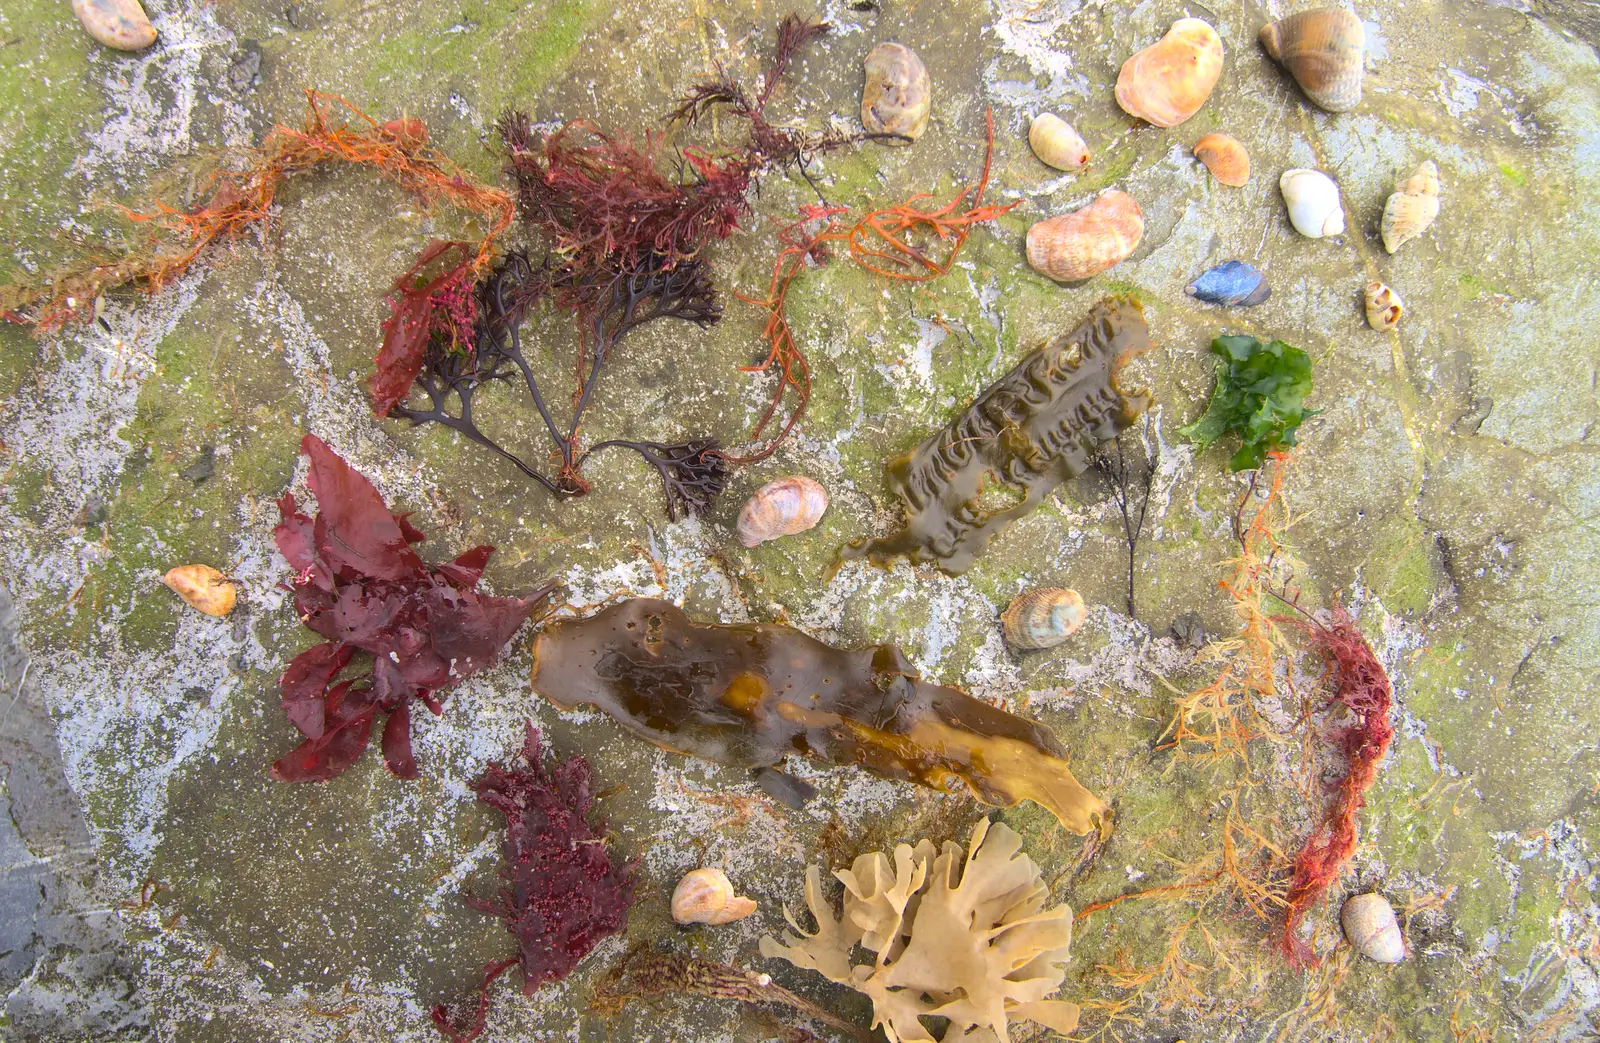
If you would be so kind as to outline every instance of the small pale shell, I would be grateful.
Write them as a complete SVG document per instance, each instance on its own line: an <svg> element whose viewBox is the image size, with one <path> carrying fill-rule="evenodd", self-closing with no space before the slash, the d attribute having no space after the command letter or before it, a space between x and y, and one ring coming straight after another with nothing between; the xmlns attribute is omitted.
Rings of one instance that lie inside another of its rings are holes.
<svg viewBox="0 0 1600 1043"><path fill-rule="evenodd" d="M1411 177L1400 183L1386 202L1381 223L1381 232L1386 252L1394 254L1402 244L1420 235L1432 224L1440 209L1438 169L1432 160L1422 162Z"/></svg>
<svg viewBox="0 0 1600 1043"><path fill-rule="evenodd" d="M1250 176L1250 160L1245 147L1230 135L1214 133L1202 137L1193 148L1194 155L1201 160L1218 182L1233 187L1241 187L1247 184Z"/></svg>
<svg viewBox="0 0 1600 1043"><path fill-rule="evenodd" d="M931 82L925 66L913 50L899 43L890 42L878 45L869 52L864 61L866 80L863 94L861 119L864 127L871 133L898 135L912 140L920 137L927 127L931 105Z"/></svg>
<svg viewBox="0 0 1600 1043"><path fill-rule="evenodd" d="M1187 294L1205 302L1225 306L1239 306L1250 307L1261 304L1270 297L1270 289L1264 273L1247 263L1237 260L1230 260L1203 273L1184 288Z"/></svg>
<svg viewBox="0 0 1600 1043"><path fill-rule="evenodd" d="M1172 127L1190 118L1202 107L1213 91L1222 71L1224 52L1222 41L1212 26L1200 19L1184 18L1177 21L1159 41L1131 56L1121 67L1115 89L1116 101L1127 113L1160 127Z"/></svg>
<svg viewBox="0 0 1600 1043"><path fill-rule="evenodd" d="M1026 252L1029 263L1039 272L1059 282L1072 282L1086 279L1121 262L1136 249L1142 237L1143 223L1142 213L1136 201L1123 191L1110 191L1101 195L1085 208L1037 222L1027 232Z"/></svg>
<svg viewBox="0 0 1600 1043"><path fill-rule="evenodd" d="M685 875L677 885L671 898L670 906L672 918L680 924L698 923L721 924L746 917L754 913L758 907L752 899L735 895L731 883L723 870L716 868L699 868Z"/></svg>
<svg viewBox="0 0 1600 1043"><path fill-rule="evenodd" d="M1006 642L1014 648L1028 650L1054 647L1065 641L1082 626L1086 618L1086 608L1081 596L1074 590L1062 588L1038 588L1024 593L1013 600L1000 618Z"/></svg>
<svg viewBox="0 0 1600 1043"><path fill-rule="evenodd" d="M208 565L200 564L189 564L172 568L163 577L162 582L179 595L187 604L203 613L218 617L225 617L235 608L236 596L236 586L224 574Z"/></svg>
<svg viewBox="0 0 1600 1043"><path fill-rule="evenodd" d="M788 476L763 485L745 504L738 517L737 530L740 541L745 547L754 547L764 542L808 530L817 524L830 503L827 491L820 483L804 476Z"/></svg>
<svg viewBox="0 0 1600 1043"><path fill-rule="evenodd" d="M1340 200L1339 188L1332 179L1320 171L1296 168L1285 171L1280 180L1280 189L1288 208L1291 223L1301 234L1311 238L1320 238L1345 232L1345 217Z"/></svg>
<svg viewBox="0 0 1600 1043"><path fill-rule="evenodd" d="M1089 151L1083 139L1070 124L1053 114L1045 113L1033 119L1029 132L1029 143L1038 158L1049 166L1065 171L1075 171L1081 169L1089 161Z"/></svg>
<svg viewBox="0 0 1600 1043"><path fill-rule="evenodd" d="M1258 37L1268 55L1285 67L1311 100L1326 111L1341 112L1355 108L1360 103L1364 68L1364 27L1359 17L1344 8L1321 8L1295 14L1263 27Z"/></svg>
<svg viewBox="0 0 1600 1043"><path fill-rule="evenodd" d="M1346 938L1357 951L1376 962L1391 964L1402 962L1406 954L1403 936L1394 911L1389 902L1377 893L1366 893L1348 898L1341 909L1341 922Z"/></svg>
<svg viewBox="0 0 1600 1043"><path fill-rule="evenodd" d="M155 42L157 33L138 0L72 0L72 11L94 39L107 47L127 51L142 50Z"/></svg>
<svg viewBox="0 0 1600 1043"><path fill-rule="evenodd" d="M1374 281L1367 284L1365 292L1365 311L1367 321L1373 329L1381 332L1392 329L1397 325L1404 313L1404 305L1401 297L1386 284L1379 281Z"/></svg>

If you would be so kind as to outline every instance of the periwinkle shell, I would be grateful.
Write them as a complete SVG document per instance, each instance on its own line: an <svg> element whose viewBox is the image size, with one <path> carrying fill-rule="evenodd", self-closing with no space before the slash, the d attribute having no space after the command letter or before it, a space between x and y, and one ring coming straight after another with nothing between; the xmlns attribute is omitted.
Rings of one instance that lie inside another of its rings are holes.
<svg viewBox="0 0 1600 1043"><path fill-rule="evenodd" d="M1400 296L1386 284L1380 281L1372 281L1367 284L1365 291L1365 312L1368 323L1375 331L1383 332L1392 329L1398 324L1404 313L1404 303Z"/></svg>
<svg viewBox="0 0 1600 1043"><path fill-rule="evenodd" d="M931 105L931 82L925 66L913 50L899 43L889 42L873 47L864 60L866 79L863 95L861 119L864 127L871 133L896 135L913 140L921 136L927 127Z"/></svg>
<svg viewBox="0 0 1600 1043"><path fill-rule="evenodd" d="M1320 171L1301 168L1286 170L1280 177L1280 189L1288 210L1291 223L1304 237L1317 238L1341 234L1346 230L1345 217L1337 184L1327 175Z"/></svg>
<svg viewBox="0 0 1600 1043"><path fill-rule="evenodd" d="M1184 288L1187 294L1207 303L1225 306L1256 306L1267 300L1271 292L1264 273L1247 263L1237 260L1230 260L1203 273Z"/></svg>
<svg viewBox="0 0 1600 1043"><path fill-rule="evenodd" d="M681 924L702 923L715 925L726 923L749 916L757 910L754 900L735 894L731 883L723 870L714 867L696 869L685 875L676 887L670 901L672 919Z"/></svg>
<svg viewBox="0 0 1600 1043"><path fill-rule="evenodd" d="M1029 650L1050 648L1063 643L1082 626L1086 618L1086 608L1080 595L1072 589L1048 587L1031 590L1015 598L1000 617L1006 642L1016 649Z"/></svg>
<svg viewBox="0 0 1600 1043"><path fill-rule="evenodd" d="M1359 17L1344 8L1320 8L1295 14L1264 26L1258 37L1268 55L1285 67L1311 100L1327 112L1342 112L1355 108L1361 99L1364 64L1364 27Z"/></svg>

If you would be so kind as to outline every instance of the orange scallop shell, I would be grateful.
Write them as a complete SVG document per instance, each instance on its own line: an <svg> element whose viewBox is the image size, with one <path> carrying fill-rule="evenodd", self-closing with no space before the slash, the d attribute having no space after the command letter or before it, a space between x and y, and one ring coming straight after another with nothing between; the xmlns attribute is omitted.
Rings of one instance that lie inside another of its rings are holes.
<svg viewBox="0 0 1600 1043"><path fill-rule="evenodd" d="M1250 178L1250 160L1245 147L1231 136L1219 133L1212 133L1201 138L1194 147L1194 155L1203 163L1218 182L1233 187L1244 187Z"/></svg>
<svg viewBox="0 0 1600 1043"><path fill-rule="evenodd" d="M1113 190L1103 194L1087 207L1038 222L1027 232L1027 260L1037 271L1059 282L1072 282L1088 278L1121 262L1136 249L1142 237L1143 223L1142 213L1136 201L1127 193Z"/></svg>
<svg viewBox="0 0 1600 1043"><path fill-rule="evenodd" d="M1133 55L1122 65L1115 88L1116 101L1129 114L1160 127L1172 127L1192 117L1210 96L1221 74L1224 51L1220 37L1208 23L1196 18L1184 18L1177 21L1159 41Z"/></svg>

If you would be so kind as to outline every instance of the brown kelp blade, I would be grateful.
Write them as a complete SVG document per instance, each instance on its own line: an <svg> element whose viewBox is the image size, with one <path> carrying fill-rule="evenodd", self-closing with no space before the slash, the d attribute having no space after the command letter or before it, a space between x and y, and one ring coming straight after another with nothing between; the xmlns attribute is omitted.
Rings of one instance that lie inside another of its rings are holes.
<svg viewBox="0 0 1600 1043"><path fill-rule="evenodd" d="M1047 728L978 701L958 690L925 682L893 645L847 650L834 648L789 627L765 624L699 625L670 602L632 598L586 619L554 621L536 640L533 689L563 709L589 704L605 711L627 729L665 749L718 763L754 769L773 768L792 754L831 764L855 764L882 777L913 781L947 793L964 787L983 803L1004 807L1029 799L1051 810L1066 828L1081 835L1103 824L1109 809L1072 777L1064 749Z"/></svg>
<svg viewBox="0 0 1600 1043"><path fill-rule="evenodd" d="M970 407L908 454L889 462L889 485L905 505L906 528L891 536L854 542L841 551L842 560L864 557L881 566L902 555L915 564L933 564L952 576L966 572L995 536L1034 508L1060 484L1088 470L1097 446L1130 425L1149 405L1148 395L1124 393L1116 379L1123 364L1152 347L1141 307L1132 298L1114 297L1100 301L1077 328L1038 350L985 390ZM986 510L981 500L984 490L998 484L1019 494L1021 499L1006 508Z"/></svg>

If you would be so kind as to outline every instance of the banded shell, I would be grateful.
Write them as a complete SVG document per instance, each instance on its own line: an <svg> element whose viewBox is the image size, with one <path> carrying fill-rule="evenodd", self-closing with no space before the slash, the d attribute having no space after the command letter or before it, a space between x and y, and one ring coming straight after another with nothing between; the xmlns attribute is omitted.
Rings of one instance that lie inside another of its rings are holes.
<svg viewBox="0 0 1600 1043"><path fill-rule="evenodd" d="M1436 218L1440 208L1438 171L1434 162L1430 160L1422 163L1410 177L1399 184L1395 193L1390 195L1386 202L1381 223L1381 233L1386 251L1393 255L1402 244L1422 234Z"/></svg>
<svg viewBox="0 0 1600 1043"><path fill-rule="evenodd" d="M105 46L124 51L138 51L150 46L157 39L157 33L138 0L72 0L72 11L93 38Z"/></svg>
<svg viewBox="0 0 1600 1043"><path fill-rule="evenodd" d="M910 139L920 138L927 126L931 104L931 83L927 70L915 52L902 44L889 42L873 47L864 60L866 80L862 103L862 123L869 133L898 135Z"/></svg>
<svg viewBox="0 0 1600 1043"><path fill-rule="evenodd" d="M1054 114L1047 113L1037 116L1031 123L1028 139L1031 147L1040 160L1050 166L1062 171L1076 171L1086 165L1089 159L1089 151L1083 139L1071 125Z"/></svg>
<svg viewBox="0 0 1600 1043"><path fill-rule="evenodd" d="M1102 194L1087 207L1038 222L1027 232L1026 249L1028 261L1039 272L1057 281L1072 282L1086 279L1118 264L1137 248L1143 234L1143 217L1137 202L1127 193L1113 190Z"/></svg>
<svg viewBox="0 0 1600 1043"><path fill-rule="evenodd" d="M830 503L827 491L820 483L804 476L788 476L763 485L745 504L738 517L737 530L740 541L745 547L754 547L764 542L808 530L816 525Z"/></svg>
<svg viewBox="0 0 1600 1043"><path fill-rule="evenodd" d="M1330 177L1320 171L1297 168L1285 171L1280 180L1280 188L1289 212L1290 221L1301 234L1311 238L1342 234L1345 230L1345 218L1337 185Z"/></svg>
<svg viewBox="0 0 1600 1043"><path fill-rule="evenodd" d="M1210 269L1186 286L1185 293L1207 303L1225 306L1253 306L1261 304L1270 297L1270 288L1262 271L1246 263L1238 260L1231 260Z"/></svg>
<svg viewBox="0 0 1600 1043"><path fill-rule="evenodd" d="M163 576L162 581L190 606L206 614L217 617L227 616L236 605L236 587L224 574L210 566L202 564L189 564L172 568Z"/></svg>
<svg viewBox="0 0 1600 1043"><path fill-rule="evenodd" d="M1233 187L1244 187L1250 178L1250 161L1245 146L1227 134L1213 133L1202 137L1193 148L1194 155L1203 163L1218 182Z"/></svg>
<svg viewBox="0 0 1600 1043"><path fill-rule="evenodd" d="M1127 113L1160 127L1172 127L1192 117L1209 98L1220 76L1224 52L1220 37L1208 23L1196 18L1184 18L1177 21L1159 41L1131 56L1121 67L1115 89L1116 101Z"/></svg>
<svg viewBox="0 0 1600 1043"><path fill-rule="evenodd" d="M1406 954L1403 936L1394 911L1389 902L1376 892L1353 896L1346 900L1341 910L1341 923L1346 938L1357 951L1376 962L1391 964L1402 962Z"/></svg>
<svg viewBox="0 0 1600 1043"><path fill-rule="evenodd" d="M1014 599L1000 617L1006 642L1013 648L1027 650L1050 648L1063 643L1082 626L1086 618L1085 604L1079 594L1071 589L1050 587L1031 590Z"/></svg>
<svg viewBox="0 0 1600 1043"><path fill-rule="evenodd" d="M754 913L758 907L753 900L735 894L731 883L723 870L716 868L699 868L685 875L678 883L671 898L670 905L672 918L679 924L699 923L722 924L746 917Z"/></svg>
<svg viewBox="0 0 1600 1043"><path fill-rule="evenodd" d="M1299 13L1266 25L1260 31L1260 42L1269 55L1286 68L1311 101L1328 112L1343 112L1354 108L1360 103L1364 65L1364 30L1361 20L1351 11L1341 8L1321 8Z"/></svg>
<svg viewBox="0 0 1600 1043"><path fill-rule="evenodd" d="M1373 329L1381 332L1392 329L1397 325L1404 313L1403 299L1386 284L1380 281L1374 281L1367 284L1365 292L1365 311L1367 322Z"/></svg>

